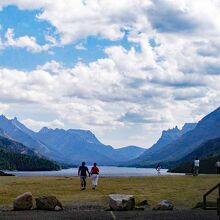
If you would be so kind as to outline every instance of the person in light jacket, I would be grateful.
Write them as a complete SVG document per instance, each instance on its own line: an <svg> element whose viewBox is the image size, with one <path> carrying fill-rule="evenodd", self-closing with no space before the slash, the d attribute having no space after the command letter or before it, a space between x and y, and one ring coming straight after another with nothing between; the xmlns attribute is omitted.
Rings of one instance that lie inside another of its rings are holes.
<svg viewBox="0 0 220 220"><path fill-rule="evenodd" d="M219 159L216 163L216 173L219 174L220 174L220 163Z"/></svg>
<svg viewBox="0 0 220 220"><path fill-rule="evenodd" d="M196 176L198 176L199 172L199 168L200 162L198 158L197 157L194 161L194 171L193 175Z"/></svg>
<svg viewBox="0 0 220 220"><path fill-rule="evenodd" d="M95 190L97 186L98 182L99 174L99 168L98 168L96 163L94 163L93 167L91 169L90 173L92 177L92 189L94 189Z"/></svg>

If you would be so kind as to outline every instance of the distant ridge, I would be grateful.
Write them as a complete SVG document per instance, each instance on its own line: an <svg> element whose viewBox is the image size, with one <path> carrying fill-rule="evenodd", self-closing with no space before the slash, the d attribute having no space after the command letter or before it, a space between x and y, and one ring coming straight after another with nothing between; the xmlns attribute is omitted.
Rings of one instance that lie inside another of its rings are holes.
<svg viewBox="0 0 220 220"><path fill-rule="evenodd" d="M170 171L173 172L188 173L192 171L192 163L194 159L198 157L200 160L200 172L203 173L216 173L215 163L219 160L220 162L220 137L218 138L209 140L203 143L190 153L179 160L174 162L171 166L171 167Z"/></svg>
<svg viewBox="0 0 220 220"><path fill-rule="evenodd" d="M156 160L157 162L157 157L159 157L160 153L165 147L174 142L183 135L188 132L192 130L196 127L197 124L195 123L185 123L181 130L177 126L171 129L166 130L162 131L162 134L158 141L148 149L143 152L140 156L135 159L128 162L127 165L131 166L149 165L154 164ZM152 159L151 157L152 154Z"/></svg>
<svg viewBox="0 0 220 220"><path fill-rule="evenodd" d="M141 155L141 154L147 149L136 146L126 146L128 147L124 147L116 149L117 152L124 156L127 160L132 159L134 159Z"/></svg>
<svg viewBox="0 0 220 220"><path fill-rule="evenodd" d="M3 170L10 170L31 171L43 171L58 170L62 167L56 163L52 161L50 161L43 157L39 155L27 147L22 144L2 136L0 136L0 169Z"/></svg>
<svg viewBox="0 0 220 220"><path fill-rule="evenodd" d="M197 148L203 143L211 139L220 138L220 108L218 108L201 119L193 129L186 132L176 139L156 150L152 146L152 149L146 150L141 156L134 160L129 162L128 165L133 166L145 166L143 167L155 166L156 163L160 163L168 165L173 163L179 160L188 154L192 152Z"/></svg>
<svg viewBox="0 0 220 220"><path fill-rule="evenodd" d="M136 152L145 151L141 148L133 148L127 147L124 151L123 148L119 150L114 149L112 146L101 143L93 133L89 130L73 129L63 130L65 129L54 129L43 127L39 132L35 132L28 128L23 124L15 117L14 119L7 119L4 115L0 115L0 132L3 132L6 136L23 144L31 149L35 152L44 156L50 159L63 163L78 164L84 161L91 164L95 162L101 165L116 165L122 162L133 159L138 153ZM126 151L128 153L123 153Z"/></svg>

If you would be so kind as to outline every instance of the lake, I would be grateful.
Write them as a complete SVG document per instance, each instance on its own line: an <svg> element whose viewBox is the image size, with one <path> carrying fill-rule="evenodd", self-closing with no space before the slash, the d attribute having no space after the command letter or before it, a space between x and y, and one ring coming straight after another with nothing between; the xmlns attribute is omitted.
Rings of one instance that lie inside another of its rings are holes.
<svg viewBox="0 0 220 220"><path fill-rule="evenodd" d="M139 168L123 167L103 166L99 166L100 172L100 176L113 176L117 177L125 176L123 177L132 176L154 176L158 175L156 170L153 168ZM58 171L5 171L8 173L13 174L17 176L77 176L78 168L68 168L70 169L65 169ZM167 173L167 169L161 169L161 175L181 175L183 174ZM91 166L88 166L89 170L91 169Z"/></svg>

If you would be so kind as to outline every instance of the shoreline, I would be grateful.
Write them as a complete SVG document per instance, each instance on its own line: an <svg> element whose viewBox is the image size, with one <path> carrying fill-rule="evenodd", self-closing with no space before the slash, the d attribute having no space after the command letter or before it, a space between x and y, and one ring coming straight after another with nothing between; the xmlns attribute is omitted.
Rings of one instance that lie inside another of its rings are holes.
<svg viewBox="0 0 220 220"><path fill-rule="evenodd" d="M157 171L153 168L136 168L124 167L104 166L99 166L100 171L100 176L111 177L121 177L126 176L124 177L141 176L156 176L158 175ZM78 168L70 168L66 169L63 169L59 171L12 171L8 170L4 172L6 172L10 174L13 174L17 176L69 176L69 177L78 175ZM185 174L181 174L169 173L167 171L167 169L161 169L161 176L168 175L183 175ZM88 165L89 169L91 168Z"/></svg>

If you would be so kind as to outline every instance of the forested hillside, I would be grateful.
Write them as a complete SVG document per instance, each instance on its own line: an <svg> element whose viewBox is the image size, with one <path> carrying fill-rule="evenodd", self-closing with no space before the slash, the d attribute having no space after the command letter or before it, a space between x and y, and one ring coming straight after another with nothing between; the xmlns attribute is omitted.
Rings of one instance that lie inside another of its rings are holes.
<svg viewBox="0 0 220 220"><path fill-rule="evenodd" d="M28 171L42 171L59 170L60 168L60 166L56 163L43 158L39 158L39 157L22 154L10 151L0 147L0 169L3 170L9 170Z"/></svg>

